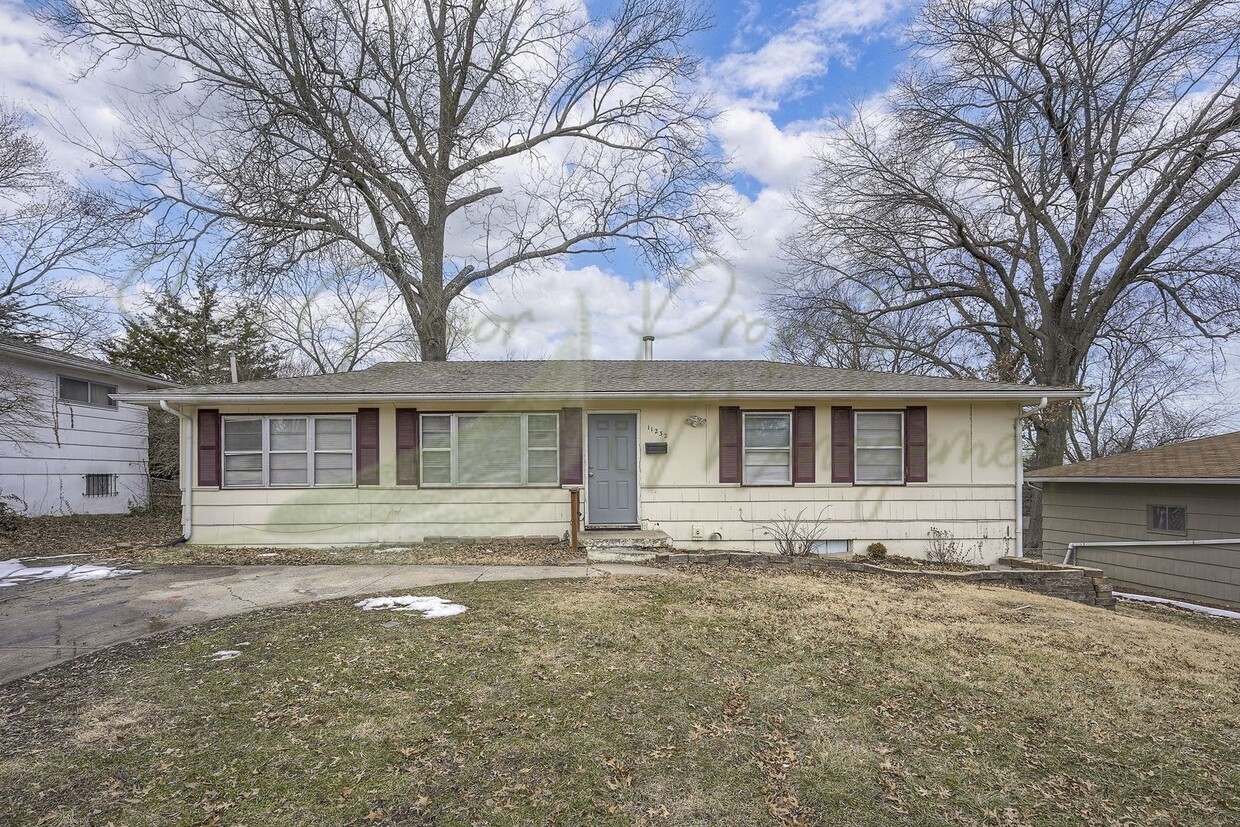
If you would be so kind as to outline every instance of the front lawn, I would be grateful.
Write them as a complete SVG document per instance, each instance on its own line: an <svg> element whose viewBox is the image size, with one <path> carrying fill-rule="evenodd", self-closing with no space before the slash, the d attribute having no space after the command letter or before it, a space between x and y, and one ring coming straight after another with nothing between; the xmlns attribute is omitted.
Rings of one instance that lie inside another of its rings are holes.
<svg viewBox="0 0 1240 827"><path fill-rule="evenodd" d="M355 609L347 602L261 613L174 634L52 670L0 690L0 821L25 824L416 825L460 824L889 825L1225 825L1240 811L1240 636L1095 609L1025 593L945 583L911 583L864 575L764 575L694 571L676 579L467 584L425 591L469 606L465 614L439 619ZM211 660L219 649L242 652L231 660Z"/></svg>

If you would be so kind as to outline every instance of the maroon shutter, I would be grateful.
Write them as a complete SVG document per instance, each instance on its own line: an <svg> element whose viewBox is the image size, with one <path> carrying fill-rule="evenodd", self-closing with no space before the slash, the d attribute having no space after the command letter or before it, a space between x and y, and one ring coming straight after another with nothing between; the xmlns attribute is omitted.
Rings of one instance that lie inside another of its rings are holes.
<svg viewBox="0 0 1240 827"><path fill-rule="evenodd" d="M719 483L737 483L741 481L741 470L742 456L741 441L742 415L739 407L725 406L719 408Z"/></svg>
<svg viewBox="0 0 1240 827"><path fill-rule="evenodd" d="M854 482L854 451L853 410L849 407L832 407L831 429L832 473L832 482Z"/></svg>
<svg viewBox="0 0 1240 827"><path fill-rule="evenodd" d="M795 407L793 417L793 483L815 483L815 407Z"/></svg>
<svg viewBox="0 0 1240 827"><path fill-rule="evenodd" d="M559 477L561 485L583 485L582 408L562 408L559 415Z"/></svg>
<svg viewBox="0 0 1240 827"><path fill-rule="evenodd" d="M198 414L197 430L198 434L197 464L198 468L198 485L212 487L221 486L221 423L218 409L199 409Z"/></svg>
<svg viewBox="0 0 1240 827"><path fill-rule="evenodd" d="M356 422L356 480L358 485L378 485L380 481L379 462L379 408L358 408Z"/></svg>
<svg viewBox="0 0 1240 827"><path fill-rule="evenodd" d="M396 409L396 451L397 485L419 485L419 418L417 409Z"/></svg>
<svg viewBox="0 0 1240 827"><path fill-rule="evenodd" d="M905 457L905 482L928 482L928 443L927 410L925 406L907 407L905 413L904 451Z"/></svg>

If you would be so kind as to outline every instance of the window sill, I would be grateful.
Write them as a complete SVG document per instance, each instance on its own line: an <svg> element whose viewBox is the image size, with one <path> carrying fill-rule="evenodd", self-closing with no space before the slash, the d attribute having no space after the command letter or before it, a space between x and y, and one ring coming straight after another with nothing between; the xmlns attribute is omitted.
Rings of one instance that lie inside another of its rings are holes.
<svg viewBox="0 0 1240 827"><path fill-rule="evenodd" d="M81 406L106 410L118 410L118 404L103 404L58 398L56 403L73 406Z"/></svg>

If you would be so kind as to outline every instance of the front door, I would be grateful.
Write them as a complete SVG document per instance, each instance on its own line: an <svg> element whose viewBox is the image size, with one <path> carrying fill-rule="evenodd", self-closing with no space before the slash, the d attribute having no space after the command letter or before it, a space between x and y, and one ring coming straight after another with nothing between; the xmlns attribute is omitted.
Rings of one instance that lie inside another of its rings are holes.
<svg viewBox="0 0 1240 827"><path fill-rule="evenodd" d="M636 414L589 414L587 418L588 444L588 480L587 501L589 526L638 526L637 488Z"/></svg>

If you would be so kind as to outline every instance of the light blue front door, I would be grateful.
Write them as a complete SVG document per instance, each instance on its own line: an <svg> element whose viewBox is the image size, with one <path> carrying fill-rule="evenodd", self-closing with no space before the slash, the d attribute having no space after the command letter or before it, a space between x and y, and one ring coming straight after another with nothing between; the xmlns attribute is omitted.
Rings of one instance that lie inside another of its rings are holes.
<svg viewBox="0 0 1240 827"><path fill-rule="evenodd" d="M588 448L588 488L587 492L588 522L589 526L638 526L637 497L637 455L636 414L589 414L587 418Z"/></svg>

